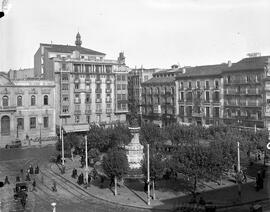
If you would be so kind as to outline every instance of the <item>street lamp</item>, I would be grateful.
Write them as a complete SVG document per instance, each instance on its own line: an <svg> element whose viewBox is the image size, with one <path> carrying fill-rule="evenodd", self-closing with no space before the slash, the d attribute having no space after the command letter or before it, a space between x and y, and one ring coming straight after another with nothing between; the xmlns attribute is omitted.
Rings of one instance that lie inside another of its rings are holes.
<svg viewBox="0 0 270 212"><path fill-rule="evenodd" d="M53 212L56 212L56 203L54 202L52 204L51 202L51 206L53 207Z"/></svg>
<svg viewBox="0 0 270 212"><path fill-rule="evenodd" d="M88 174L89 170L88 165L88 158L87 143L87 135L85 135L85 165L86 163L85 168L85 174L86 186L87 188L88 182Z"/></svg>

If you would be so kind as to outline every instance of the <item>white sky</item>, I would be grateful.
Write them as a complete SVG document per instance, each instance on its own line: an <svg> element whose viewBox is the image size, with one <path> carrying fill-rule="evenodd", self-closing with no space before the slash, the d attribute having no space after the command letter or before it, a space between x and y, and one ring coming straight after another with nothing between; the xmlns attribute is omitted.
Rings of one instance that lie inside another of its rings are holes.
<svg viewBox="0 0 270 212"><path fill-rule="evenodd" d="M82 46L88 48L105 53L107 59L117 59L119 51L124 51L127 65L133 68L143 66L147 68L157 67L162 68L169 68L172 64L189 65L197 65L221 63L230 60L235 62L246 56L250 52L260 52L264 55L270 55L270 0L264 0L10 0L12 7L6 17L0 19L0 71L7 71L11 69L34 67L33 57L40 43L69 44L73 46L78 29L82 37Z"/></svg>

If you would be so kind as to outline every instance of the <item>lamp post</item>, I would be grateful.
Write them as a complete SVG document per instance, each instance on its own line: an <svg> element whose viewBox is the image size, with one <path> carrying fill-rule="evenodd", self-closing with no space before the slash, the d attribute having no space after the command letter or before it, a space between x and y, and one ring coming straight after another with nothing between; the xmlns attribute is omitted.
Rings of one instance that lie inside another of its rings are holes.
<svg viewBox="0 0 270 212"><path fill-rule="evenodd" d="M51 202L51 206L53 207L53 212L56 212L56 203L54 202L52 204Z"/></svg>
<svg viewBox="0 0 270 212"><path fill-rule="evenodd" d="M238 184L238 192L239 198L241 201L241 178L240 173L241 169L240 164L240 150L239 146L240 148L240 144L241 143L237 142L237 163L238 161L237 166L237 174L238 180L237 178Z"/></svg>
<svg viewBox="0 0 270 212"><path fill-rule="evenodd" d="M149 151L149 144L147 144L147 204L150 205L150 166Z"/></svg>

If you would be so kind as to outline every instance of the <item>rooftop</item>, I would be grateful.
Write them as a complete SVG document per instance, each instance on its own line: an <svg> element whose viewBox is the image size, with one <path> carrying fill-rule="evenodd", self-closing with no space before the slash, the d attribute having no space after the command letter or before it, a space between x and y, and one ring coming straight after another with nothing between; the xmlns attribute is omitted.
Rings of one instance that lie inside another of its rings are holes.
<svg viewBox="0 0 270 212"><path fill-rule="evenodd" d="M187 67L182 68L182 70L185 70L185 73L178 74L176 77L176 79L186 78L193 77L211 76L217 76L221 74L222 72L228 68L228 64L222 63L224 64L207 65L203 66Z"/></svg>
<svg viewBox="0 0 270 212"><path fill-rule="evenodd" d="M260 56L256 57L251 57L245 58L236 63L232 64L232 66L224 71L230 71L234 71L249 70L253 70L264 69L265 65L268 63L270 63L270 56Z"/></svg>
<svg viewBox="0 0 270 212"><path fill-rule="evenodd" d="M43 46L51 52L68 53L72 53L72 52L77 50L78 51L82 54L96 55L100 55L104 56L106 54L96 51L86 48L78 46L65 45L55 44L48 44L40 43L41 46Z"/></svg>

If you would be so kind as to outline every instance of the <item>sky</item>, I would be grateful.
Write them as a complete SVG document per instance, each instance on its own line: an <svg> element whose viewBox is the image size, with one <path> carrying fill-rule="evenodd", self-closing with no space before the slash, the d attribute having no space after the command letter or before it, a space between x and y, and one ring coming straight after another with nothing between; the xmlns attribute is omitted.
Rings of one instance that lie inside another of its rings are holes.
<svg viewBox="0 0 270 212"><path fill-rule="evenodd" d="M91 49L105 53L107 59L117 59L119 52L123 50L126 57L126 63L129 67L162 68L170 68L174 63L183 66L208 65L231 61L236 62L245 57L247 53L259 52L263 55L270 55L270 0L264 0L140 0L8 0L12 6L8 14L0 20L0 71L6 72L10 69L29 68L34 66L34 55L39 47L39 43L67 44L74 45L76 33L80 32L82 39L82 46Z"/></svg>

